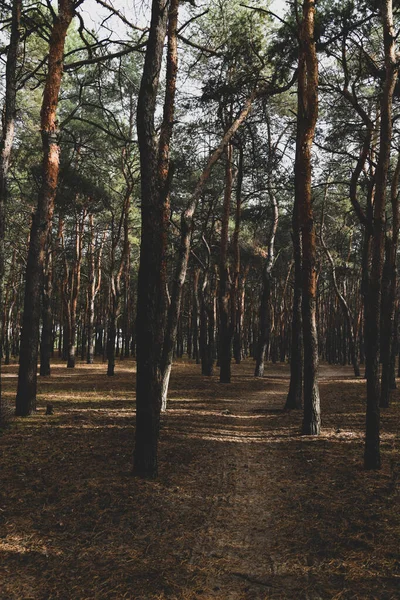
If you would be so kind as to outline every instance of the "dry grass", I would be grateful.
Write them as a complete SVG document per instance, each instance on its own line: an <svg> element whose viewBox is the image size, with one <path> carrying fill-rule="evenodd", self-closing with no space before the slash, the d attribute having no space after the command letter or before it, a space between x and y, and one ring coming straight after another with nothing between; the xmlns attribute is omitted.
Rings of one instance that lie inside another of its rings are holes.
<svg viewBox="0 0 400 600"><path fill-rule="evenodd" d="M267 368L267 378L254 380L251 361L235 367L232 385L220 385L215 378L202 378L196 365L180 362L173 371L169 412L163 417L160 446L160 478L155 482L144 482L131 476L134 416L134 368L131 362L120 362L115 378L107 378L104 365L79 365L73 372L56 364L51 378L41 380L37 415L28 419L15 419L1 436L0 525L0 598L6 600L97 599L101 600L226 599L318 600L400 599L399 514L399 392L394 392L392 407L382 414L382 471L364 472L362 466L365 395L364 382L352 379L350 370L324 368L321 384L323 431L317 439L299 436L301 414L281 411L288 385L286 365ZM12 400L16 382L16 366L4 368L5 399ZM47 402L54 405L54 416L44 415Z"/></svg>

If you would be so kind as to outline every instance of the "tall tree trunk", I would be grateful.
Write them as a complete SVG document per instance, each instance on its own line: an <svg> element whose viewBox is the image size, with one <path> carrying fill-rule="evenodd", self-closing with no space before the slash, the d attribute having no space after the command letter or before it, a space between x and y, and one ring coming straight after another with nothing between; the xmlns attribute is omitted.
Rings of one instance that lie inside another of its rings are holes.
<svg viewBox="0 0 400 600"><path fill-rule="evenodd" d="M59 171L59 149L57 135L57 121L56 117L59 94L62 79L65 38L74 13L74 2L70 0L58 0L58 15L54 17L49 46L48 68L41 110L41 133L43 150L42 183L38 198L37 208L32 222L27 264L19 365L18 384L16 400L16 415L25 416L36 410L37 373L41 286L43 271L44 249L52 219Z"/></svg>
<svg viewBox="0 0 400 600"><path fill-rule="evenodd" d="M393 176L391 188L392 221L391 236L389 231L386 240L386 254L385 263L383 271L382 294L382 332L381 355L382 366L381 387L380 405L383 409L389 406L390 392L392 388L393 376L393 347L395 344L395 333L394 329L395 321L395 308L397 285L397 257L399 230L399 209L398 186L400 174L400 154L397 160L396 168Z"/></svg>
<svg viewBox="0 0 400 600"><path fill-rule="evenodd" d="M199 321L200 317L199 292L199 282L200 270L198 267L194 269L193 276L193 282L192 323L192 356L196 363L196 364L200 364L199 339Z"/></svg>
<svg viewBox="0 0 400 600"><path fill-rule="evenodd" d="M275 240L279 219L279 209L276 197L272 190L271 181L271 173L268 174L268 192L272 208L272 220L268 242L268 254L264 265L262 282L263 286L260 306L259 327L259 333L256 358L255 377L262 377L264 373L264 368L265 354L270 342L271 322L272 313L271 300L272 274L275 256L274 254ZM272 147L270 142L269 146L271 151ZM268 122L268 130L270 129Z"/></svg>
<svg viewBox="0 0 400 600"><path fill-rule="evenodd" d="M390 155L390 150L392 134L392 100L398 72L395 45L395 37L393 25L392 0L382 0L381 9L381 14L383 29L385 64L385 80L381 96L380 111L380 144L375 177L375 195L373 207L373 231L371 241L371 271L369 280L365 329L366 343L367 408L364 465L366 469L379 469L381 464L380 453L380 419L379 402L380 398L379 369L381 294L384 253L385 228L386 189Z"/></svg>
<svg viewBox="0 0 400 600"><path fill-rule="evenodd" d="M350 354L354 372L356 377L360 377L360 371L356 343L356 339L354 321L350 308L344 296L340 291L336 276L336 269L334 261L330 252L326 245L323 237L324 219L324 214L325 202L328 189L328 182L325 187L325 195L323 209L320 237L321 244L329 261L334 289L346 321ZM347 358L343 357L344 364L347 364ZM345 342L347 336L343 336L344 342Z"/></svg>
<svg viewBox="0 0 400 600"><path fill-rule="evenodd" d="M298 205L302 247L302 311L304 358L304 412L302 433L306 435L318 435L320 431L320 401L317 375L318 371L318 347L316 323L316 299L317 283L315 261L316 263L316 241L312 207L311 174L311 152L318 112L318 65L314 37L314 25L315 11L314 0L303 0L303 15L300 29L299 44L298 104L295 172L295 194Z"/></svg>
<svg viewBox="0 0 400 600"><path fill-rule="evenodd" d="M8 176L12 149L14 138L17 87L16 82L16 75L19 43L20 41L20 24L22 4L22 0L13 0L12 8L11 31L6 63L5 94L4 106L2 114L2 134L0 144L0 306L3 307L4 295L5 253L5 229L6 207L8 192ZM1 371L2 351L0 351L0 422L2 417L2 390ZM2 325L3 321L0 319L0 342L2 342L5 334Z"/></svg>
<svg viewBox="0 0 400 600"><path fill-rule="evenodd" d="M77 305L80 291L81 271L82 259L83 237L84 227L87 211L83 210L81 217L76 216L75 237L75 250L74 261L71 270L71 282L70 289L71 293L70 302L70 328L68 338L68 351L67 368L75 368L76 358L77 332Z"/></svg>
<svg viewBox="0 0 400 600"><path fill-rule="evenodd" d="M241 220L242 189L243 181L243 148L241 143L239 146L239 156L237 174L236 193L235 224L232 245L233 261L232 272L231 295L230 299L231 305L231 324L233 348L233 352L236 364L239 364L241 360L240 350L239 319L239 310L238 306L239 302L240 266L240 247L239 240Z"/></svg>
<svg viewBox="0 0 400 600"><path fill-rule="evenodd" d="M244 327L245 307L246 285L246 281L249 270L249 265L246 265L239 280L237 308L236 325L233 342L233 351L236 364L240 364L241 361L244 355Z"/></svg>
<svg viewBox="0 0 400 600"><path fill-rule="evenodd" d="M226 152L225 185L221 230L220 254L219 267L219 293L218 297L219 315L219 347L220 383L230 383L231 379L231 361L232 327L230 321L230 312L229 307L231 283L229 279L228 254L228 246L229 242L228 231L233 180L232 165L232 156L233 152L232 145L228 144Z"/></svg>
<svg viewBox="0 0 400 600"><path fill-rule="evenodd" d="M120 299L122 294L121 285L121 279L124 272L126 264L129 263L129 253L130 249L129 234L129 213L131 198L131 186L128 184L123 208L121 214L120 222L117 233L112 232L112 242L110 266L110 302L108 324L108 342L107 357L108 361L107 376L114 376L115 367L117 324L120 311ZM124 231L123 249L122 250L118 272L115 274L115 254L118 243L120 239L122 226Z"/></svg>
<svg viewBox="0 0 400 600"><path fill-rule="evenodd" d="M94 360L95 347L94 330L95 302L96 297L100 289L101 283L101 267L102 251L105 238L105 233L104 233L98 250L97 261L95 255L95 241L94 218L93 214L89 214L89 236L88 263L88 270L87 309L87 355L86 360L87 364L93 364Z"/></svg>
<svg viewBox="0 0 400 600"><path fill-rule="evenodd" d="M285 406L286 409L301 409L302 405L303 391L303 378L304 356L302 326L302 257L301 240L299 220L298 201L295 200L293 211L292 224L292 234L294 269L294 278L291 341L290 364L290 381L288 394Z"/></svg>
<svg viewBox="0 0 400 600"><path fill-rule="evenodd" d="M42 297L42 328L40 348L40 376L50 376L51 372L50 362L52 346L53 320L52 309L52 300L53 278L52 259L51 236L49 236L46 255L44 271L44 281Z"/></svg>
<svg viewBox="0 0 400 600"><path fill-rule="evenodd" d="M154 478L158 472L157 454L161 405L161 372L160 365L163 337L164 307L164 293L165 217L164 196L161 192L158 174L158 152L154 119L155 115L159 78L168 18L168 4L163 0L153 0L151 22L138 101L137 116L137 127L141 172L141 214L142 218L136 328L137 354L136 411L136 425L134 459L134 473L140 476Z"/></svg>

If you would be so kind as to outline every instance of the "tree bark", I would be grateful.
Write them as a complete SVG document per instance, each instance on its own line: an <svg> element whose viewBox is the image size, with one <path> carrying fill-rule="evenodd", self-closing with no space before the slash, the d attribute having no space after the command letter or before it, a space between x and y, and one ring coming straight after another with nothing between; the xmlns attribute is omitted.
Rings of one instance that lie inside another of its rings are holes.
<svg viewBox="0 0 400 600"><path fill-rule="evenodd" d="M95 333L94 329L95 303L96 298L101 286L101 277L102 273L101 266L103 246L105 241L105 231L100 242L98 250L97 260L95 254L95 241L94 218L93 214L89 214L89 238L88 261L88 286L87 293L88 297L87 304L87 353L86 360L87 364L93 364L95 351Z"/></svg>
<svg viewBox="0 0 400 600"><path fill-rule="evenodd" d="M350 354L354 372L356 377L360 377L360 372L357 348L356 345L356 339L354 321L350 308L344 296L341 292L337 280L335 263L329 250L324 241L323 235L324 221L324 215L323 213L322 219L320 241L329 262L331 269L331 273L334 289L346 321ZM327 196L328 182L325 187L325 194L323 212L324 213L326 195ZM348 364L345 355L343 358L344 364ZM344 344L346 338L344 335Z"/></svg>
<svg viewBox="0 0 400 600"><path fill-rule="evenodd" d="M10 41L7 54L5 80L5 97L2 118L2 134L0 144L0 306L3 307L4 296L5 254L5 229L6 207L8 192L8 178L14 135L16 107L16 97L17 87L16 82L17 72L18 51L20 40L20 25L22 4L22 0L13 0L12 9ZM2 417L2 381L1 377L2 345L0 350L0 422ZM0 319L0 342L3 342L5 332L2 326L4 320ZM6 334L8 340L8 331Z"/></svg>
<svg viewBox="0 0 400 600"><path fill-rule="evenodd" d="M254 92L247 100L243 108L231 126L225 134L217 148L212 152L202 173L197 182L195 189L186 209L181 216L180 241L180 246L178 254L178 260L176 265L170 305L168 311L168 315L166 329L164 338L163 361L163 371L169 379L168 368L168 364L172 365L172 354L176 339L177 327L179 319L182 289L186 275L190 252L190 245L193 219L198 202L214 165L222 155L233 136L247 117L251 109L252 104L256 94ZM163 383L163 406L166 406L166 400L165 395L168 391L168 382ZM207 370L212 370L211 365ZM202 342L200 339L200 346Z"/></svg>
<svg viewBox="0 0 400 600"><path fill-rule="evenodd" d="M272 208L272 220L268 243L268 254L264 265L262 281L263 285L260 307L259 324L259 333L256 358L255 377L262 377L264 373L264 364L266 351L270 343L271 321L271 311L272 313L271 300L272 270L274 265L275 253L274 255L275 240L279 219L279 209L276 197L272 190L271 181L271 172L268 175L268 193ZM270 139L269 148L271 152L272 147ZM268 124L268 131L270 131L269 122Z"/></svg>
<svg viewBox="0 0 400 600"><path fill-rule="evenodd" d="M231 295L231 317L233 344L233 353L236 364L240 364L241 360L241 343L240 328L241 324L240 317L241 316L239 306L241 301L240 290L240 247L239 240L241 220L242 189L243 181L243 148L241 144L239 146L239 153L236 192L235 225L233 237L233 261Z"/></svg>
<svg viewBox="0 0 400 600"><path fill-rule="evenodd" d="M41 286L43 270L44 249L52 219L59 172L59 153L57 123L56 117L59 94L62 79L65 38L74 13L74 2L70 0L58 0L58 15L54 17L49 46L48 69L44 91L41 112L41 133L43 150L42 181L36 210L32 222L27 264L19 365L18 384L16 403L16 415L25 416L36 410L37 373Z"/></svg>
<svg viewBox="0 0 400 600"><path fill-rule="evenodd" d="M230 383L231 379L231 357L232 333L232 325L230 322L230 314L229 307L231 283L229 279L228 256L228 246L229 242L228 231L233 180L232 165L232 156L233 152L232 145L228 144L226 152L225 183L224 199L222 216L220 249L219 272L219 292L218 296L219 314L219 347L220 383Z"/></svg>
<svg viewBox="0 0 400 600"><path fill-rule="evenodd" d="M318 66L314 36L314 27L315 11L314 0L303 0L303 16L300 31L297 126L295 171L295 193L298 204L302 247L302 311L304 358L304 411L302 433L306 435L318 435L320 431L320 403L318 383L318 346L316 323L316 293L317 289L316 266L316 240L312 206L311 177L311 152L318 112Z"/></svg>
<svg viewBox="0 0 400 600"><path fill-rule="evenodd" d="M392 181L391 188L392 222L391 232L387 232L386 243L386 249L385 264L383 270L382 293L382 330L381 359L382 365L381 386L380 407L385 408L389 407L390 397L390 390L393 389L393 364L393 347L395 344L395 333L394 329L395 321L395 308L397 285L397 257L399 230L399 209L398 186L400 174L400 155L399 155Z"/></svg>
<svg viewBox="0 0 400 600"><path fill-rule="evenodd" d="M379 369L381 295L384 254L386 191L392 133L392 101L398 70L396 63L395 38L393 25L392 4L391 0L383 0L381 6L381 15L383 27L385 66L385 79L381 96L380 113L380 144L375 177L375 195L373 207L373 231L371 241L371 271L369 280L365 329L366 343L367 408L364 465L366 469L379 469L381 465L380 452L380 417L379 402L380 398Z"/></svg>
<svg viewBox="0 0 400 600"><path fill-rule="evenodd" d="M136 410L136 424L134 458L134 473L142 477L153 478L157 476L158 470L157 454L161 405L161 373L160 364L163 338L164 304L164 293L165 287L163 266L165 251L165 213L164 198L160 189L158 173L158 152L154 119L164 42L166 35L168 15L168 4L163 0L153 0L151 22L138 100L137 115L137 128L141 174L141 213L142 219L136 329L137 355Z"/></svg>
<svg viewBox="0 0 400 600"><path fill-rule="evenodd" d="M303 391L303 379L304 357L302 326L302 255L298 205L298 201L295 199L293 210L292 223L292 233L294 272L293 303L291 339L290 366L290 381L288 394L285 405L286 410L301 409L302 405Z"/></svg>
<svg viewBox="0 0 400 600"><path fill-rule="evenodd" d="M47 247L44 270L44 280L42 296L42 328L40 348L40 376L50 376L51 372L50 362L52 346L53 319L52 310L52 300L53 278L52 259L51 236L49 236Z"/></svg>

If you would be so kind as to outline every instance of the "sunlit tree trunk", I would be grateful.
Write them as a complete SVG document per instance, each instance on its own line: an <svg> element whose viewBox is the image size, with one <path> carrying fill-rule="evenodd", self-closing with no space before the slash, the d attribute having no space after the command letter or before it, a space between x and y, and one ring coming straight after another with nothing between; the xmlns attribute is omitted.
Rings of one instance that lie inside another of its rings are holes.
<svg viewBox="0 0 400 600"><path fill-rule="evenodd" d="M74 4L72 0L58 0L58 14L54 18L49 44L48 66L41 111L41 133L43 150L42 181L36 210L32 222L26 273L23 319L21 337L17 396L16 401L16 415L25 416L36 410L37 373L41 286L43 271L44 249L52 219L59 172L59 153L57 123L57 109L63 70L64 48L66 35L74 13Z"/></svg>

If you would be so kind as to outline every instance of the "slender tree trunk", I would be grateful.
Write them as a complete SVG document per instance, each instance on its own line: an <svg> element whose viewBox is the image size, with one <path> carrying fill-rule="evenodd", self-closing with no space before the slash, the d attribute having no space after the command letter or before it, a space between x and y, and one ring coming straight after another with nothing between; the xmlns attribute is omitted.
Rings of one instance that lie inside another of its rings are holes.
<svg viewBox="0 0 400 600"><path fill-rule="evenodd" d="M4 246L5 234L6 207L8 192L8 176L12 149L14 138L14 132L16 105L16 94L17 90L16 81L16 75L18 55L18 51L20 39L20 25L22 4L22 0L13 0L12 7L11 30L10 40L7 53L5 81L5 95L4 106L2 116L2 134L0 142L0 306L3 307L4 296L5 250ZM2 345L0 348L0 422L2 417L2 388L1 375ZM0 341L3 342L4 332L2 325L3 321L0 318Z"/></svg>
<svg viewBox="0 0 400 600"><path fill-rule="evenodd" d="M318 370L318 356L316 320L316 299L317 283L315 261L316 263L316 242L312 206L311 177L311 152L318 112L318 65L314 37L314 25L315 11L314 0L303 0L303 15L300 32L297 130L295 172L295 194L298 205L302 247L302 311L304 358L304 411L302 433L306 435L318 435L320 431L320 403L317 374Z"/></svg>
<svg viewBox="0 0 400 600"><path fill-rule="evenodd" d="M227 147L225 175L225 187L221 231L219 271L219 293L218 297L219 313L219 349L220 383L230 383L231 379L231 358L232 328L229 317L230 317L229 305L230 299L230 286L228 266L228 230L233 179L232 166L232 146L230 143Z"/></svg>
<svg viewBox="0 0 400 600"><path fill-rule="evenodd" d="M32 221L26 273L23 319L21 337L18 383L16 402L16 415L26 416L36 409L37 372L41 286L43 270L44 249L52 219L59 169L59 149L57 137L57 122L56 115L62 76L65 38L74 13L74 3L70 0L58 0L58 14L54 19L49 45L48 69L43 97L41 113L41 132L43 149L42 182L38 198L37 208Z"/></svg>
<svg viewBox="0 0 400 600"><path fill-rule="evenodd" d="M240 143L239 150L238 170L237 174L236 195L235 224L233 239L233 261L231 293L231 325L233 341L233 352L236 364L240 364L241 359L240 340L240 316L239 312L240 294L239 288L240 282L240 247L239 240L241 220L242 189L243 179L243 148Z"/></svg>
<svg viewBox="0 0 400 600"><path fill-rule="evenodd" d="M390 394L390 390L393 389L393 379L395 385L395 379L393 376L393 346L395 346L395 311L397 284L397 257L399 230L399 210L398 187L400 172L400 154L392 180L391 191L392 219L391 237L389 231L386 240L386 254L385 265L383 270L382 295L382 332L381 355L382 366L381 387L380 405L383 409L389 406Z"/></svg>
<svg viewBox="0 0 400 600"><path fill-rule="evenodd" d="M193 275L193 300L192 307L193 305L192 316L192 356L196 363L196 364L200 364L199 339L199 322L200 316L199 293L199 283L200 269L195 267Z"/></svg>
<svg viewBox="0 0 400 600"><path fill-rule="evenodd" d="M292 320L291 342L290 365L290 381L289 390L285 406L286 409L301 409L302 405L303 389L303 369L304 361L303 346L302 323L302 267L301 269L302 259L301 240L299 224L298 201L295 200L293 211L292 224L292 234L294 265L294 278Z"/></svg>
<svg viewBox="0 0 400 600"><path fill-rule="evenodd" d="M272 316L271 296L272 284L272 271L274 263L274 252L275 240L279 218L279 209L275 194L272 191L270 178L268 184L269 196L273 212L272 222L268 242L268 253L263 271L262 284L263 282L259 320L259 333L256 358L255 377L262 377L264 373L264 367L265 355L270 343L270 339Z"/></svg>
<svg viewBox="0 0 400 600"><path fill-rule="evenodd" d="M89 236L90 234L88 253L88 278L87 301L87 356L86 360L87 364L93 364L94 360L94 320L95 298L96 283L95 280L95 253L94 255L95 245L94 220L93 214L89 214Z"/></svg>
<svg viewBox="0 0 400 600"><path fill-rule="evenodd" d="M76 216L75 237L75 253L74 262L71 268L71 283L70 288L71 292L70 305L70 326L68 340L68 351L67 368L75 368L76 358L77 332L77 305L80 291L81 271L82 259L83 237L84 226L87 212L84 210L80 218Z"/></svg>
<svg viewBox="0 0 400 600"><path fill-rule="evenodd" d="M349 306L344 296L340 291L336 276L336 269L334 261L330 252L323 239L323 222L322 220L320 240L331 267L331 274L335 292L343 313L347 326L347 337L349 344L349 349L355 376L360 377L360 371L358 357L354 324L354 320ZM346 351L343 354L343 363L347 364ZM346 339L345 334L343 337L343 342L345 345ZM326 184L325 195L326 197L328 184Z"/></svg>
<svg viewBox="0 0 400 600"><path fill-rule="evenodd" d="M381 464L380 453L380 419L379 402L380 398L379 367L381 294L384 253L385 226L386 189L390 155L390 150L392 134L392 100L398 72L395 45L395 37L393 25L392 4L391 0L382 0L381 15L383 26L385 65L385 80L381 97L380 144L375 177L375 195L373 207L373 232L371 240L371 251L372 255L371 272L369 281L365 330L366 342L367 407L364 464L366 469L379 469Z"/></svg>
<svg viewBox="0 0 400 600"><path fill-rule="evenodd" d="M52 345L53 320L52 309L52 293L53 281L52 259L51 236L49 238L45 262L43 291L42 300L42 328L40 350L40 376L50 376L51 372L50 362Z"/></svg>
<svg viewBox="0 0 400 600"><path fill-rule="evenodd" d="M236 324L236 329L234 334L233 345L234 356L236 364L240 364L241 361L244 355L244 329L245 307L246 285L246 281L249 270L249 265L246 265L239 281Z"/></svg>

